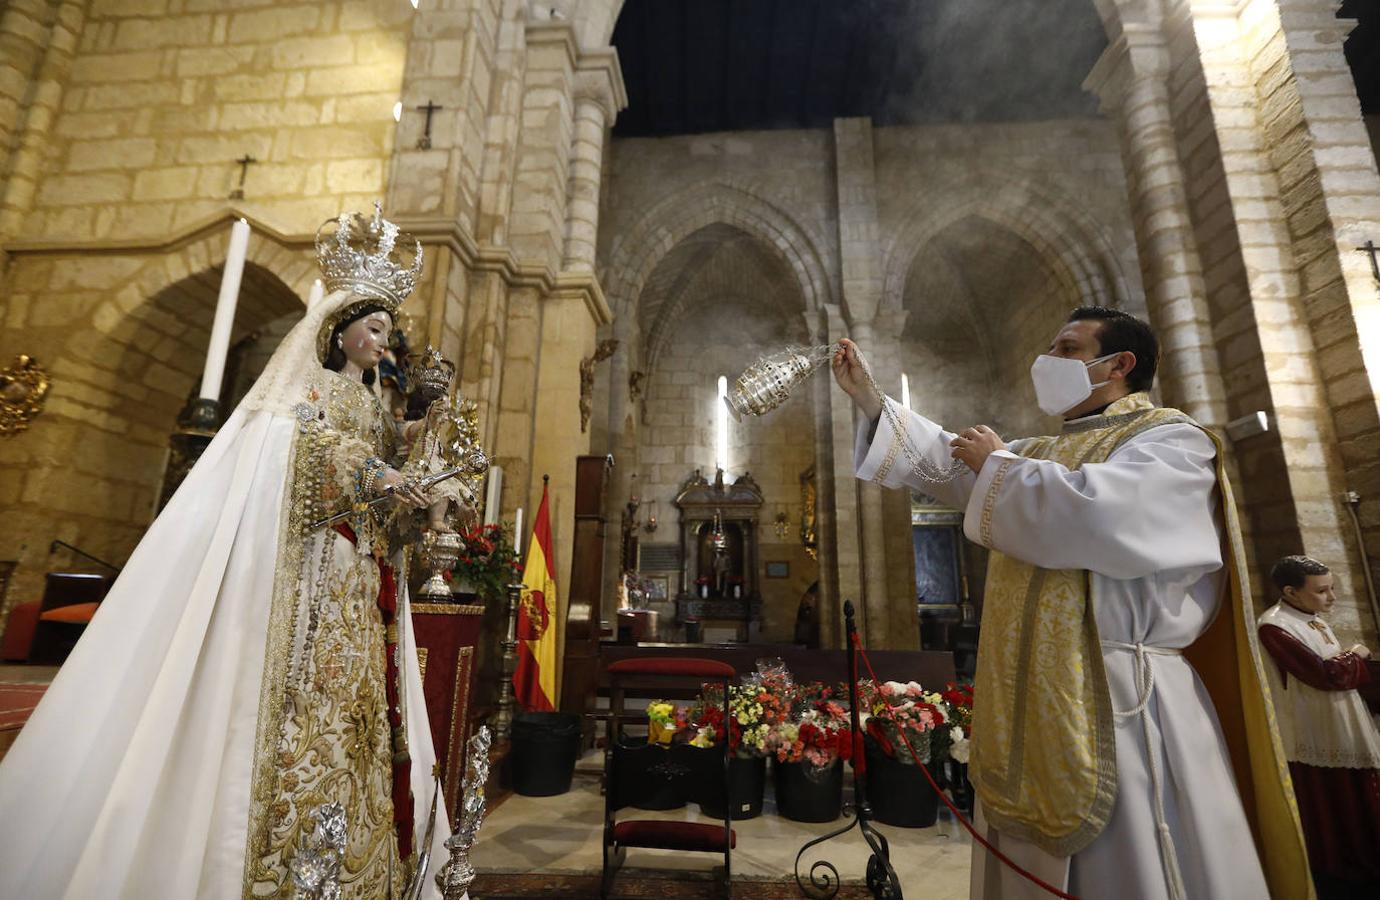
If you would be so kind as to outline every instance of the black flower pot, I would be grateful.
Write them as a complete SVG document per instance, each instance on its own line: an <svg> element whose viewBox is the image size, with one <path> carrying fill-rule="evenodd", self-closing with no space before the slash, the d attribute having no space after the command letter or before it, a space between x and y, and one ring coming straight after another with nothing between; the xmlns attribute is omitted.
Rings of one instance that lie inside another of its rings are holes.
<svg viewBox="0 0 1380 900"><path fill-rule="evenodd" d="M837 759L829 766L820 769L802 762L794 763L773 762L777 812L784 817L795 821L817 823L834 821L842 814L843 762Z"/></svg>
<svg viewBox="0 0 1380 900"><path fill-rule="evenodd" d="M614 747L615 797L620 808L625 805L644 810L670 810L685 806L690 783L690 767L671 746L629 740Z"/></svg>
<svg viewBox="0 0 1380 900"><path fill-rule="evenodd" d="M732 757L729 766L729 797L734 821L753 818L761 814L766 783L766 758L762 757L744 759ZM692 754L693 785L691 799L699 804L704 815L715 818L723 817L721 771L722 759L719 748L695 748L685 745Z"/></svg>
<svg viewBox="0 0 1380 900"><path fill-rule="evenodd" d="M869 738L865 738L867 796L874 818L879 822L893 826L914 828L932 826L936 823L939 797L917 764L904 764L885 754L877 744Z"/></svg>

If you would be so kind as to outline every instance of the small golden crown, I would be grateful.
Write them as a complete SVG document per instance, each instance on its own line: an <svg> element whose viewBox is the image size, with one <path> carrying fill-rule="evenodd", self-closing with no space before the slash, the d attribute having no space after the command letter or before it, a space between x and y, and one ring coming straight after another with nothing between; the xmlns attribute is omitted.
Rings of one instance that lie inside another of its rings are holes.
<svg viewBox="0 0 1380 900"><path fill-rule="evenodd" d="M455 365L441 355L440 351L428 344L424 351L416 357L410 370L410 374L423 398L430 402L446 395L456 371Z"/></svg>
<svg viewBox="0 0 1380 900"><path fill-rule="evenodd" d="M366 219L361 213L342 213L339 217L328 220L319 228L316 237L317 257L327 291L348 289L361 298L375 299L395 312L415 287L423 266L423 247L414 236L399 233L398 226L382 217L380 204L376 201L373 219Z"/></svg>

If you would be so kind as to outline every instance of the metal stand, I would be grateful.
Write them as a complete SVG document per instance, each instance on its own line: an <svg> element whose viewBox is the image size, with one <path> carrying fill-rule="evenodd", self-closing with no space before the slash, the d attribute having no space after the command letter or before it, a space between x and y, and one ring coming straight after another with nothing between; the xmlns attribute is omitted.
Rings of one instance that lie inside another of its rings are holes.
<svg viewBox="0 0 1380 900"><path fill-rule="evenodd" d="M170 454L158 505L160 511L165 506L202 454L216 433L220 423L220 413L218 401L196 397L190 400L179 415L176 429L170 438Z"/></svg>
<svg viewBox="0 0 1380 900"><path fill-rule="evenodd" d="M516 700L513 688L513 679L517 666L517 638L516 633L517 613L524 585L520 583L507 585L507 617L506 636L502 643L503 650L498 708L493 718L494 729L499 742L505 742L510 739L515 710Z"/></svg>
<svg viewBox="0 0 1380 900"><path fill-rule="evenodd" d="M896 874L889 861L889 848L884 836L871 825L872 813L866 798L866 783L865 766L860 766L858 757L862 744L857 686L858 675L855 642L856 633L853 602L846 600L844 606L848 655L848 680L851 726L855 749L853 763L854 785L853 820L842 827L803 845L797 855L795 866L796 883L804 895L815 900L829 900L837 895L842 885L838 869L828 860L818 860L809 866L808 883L802 878L801 861L810 848L844 834L856 826L873 851L866 868L866 884L875 900L903 900L903 894Z"/></svg>

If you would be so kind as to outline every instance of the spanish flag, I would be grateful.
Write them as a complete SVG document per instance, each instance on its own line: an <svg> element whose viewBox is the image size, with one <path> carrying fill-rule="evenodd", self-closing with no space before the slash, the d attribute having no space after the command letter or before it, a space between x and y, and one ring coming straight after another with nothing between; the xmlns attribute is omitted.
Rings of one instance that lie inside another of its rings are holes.
<svg viewBox="0 0 1380 900"><path fill-rule="evenodd" d="M514 676L514 690L517 701L528 711L550 711L555 708L557 651L554 615L557 609L557 587L553 572L552 543L547 488L544 484L542 499L536 516L525 564L523 578L524 589L517 617L518 663Z"/></svg>

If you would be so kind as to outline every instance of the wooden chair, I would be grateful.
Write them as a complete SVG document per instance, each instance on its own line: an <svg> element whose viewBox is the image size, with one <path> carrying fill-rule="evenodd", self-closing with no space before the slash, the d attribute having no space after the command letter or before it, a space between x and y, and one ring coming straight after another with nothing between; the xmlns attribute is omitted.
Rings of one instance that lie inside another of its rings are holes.
<svg viewBox="0 0 1380 900"><path fill-rule="evenodd" d="M619 868L624 862L627 848L658 849L723 854L723 896L731 899L731 852L736 843L729 792L729 756L727 739L719 743L723 817L722 824L697 823L642 819L616 820L616 813L638 799L629 796L619 777L616 748L621 742L625 695L630 692L637 696L658 697L668 683L693 679L699 684L710 681L722 683L725 728L729 720L729 684L736 674L735 668L727 663L697 658L663 657L625 659L608 665L606 672L610 682L611 701L608 719L605 750L605 809L603 843L603 869L600 896L607 899Z"/></svg>

